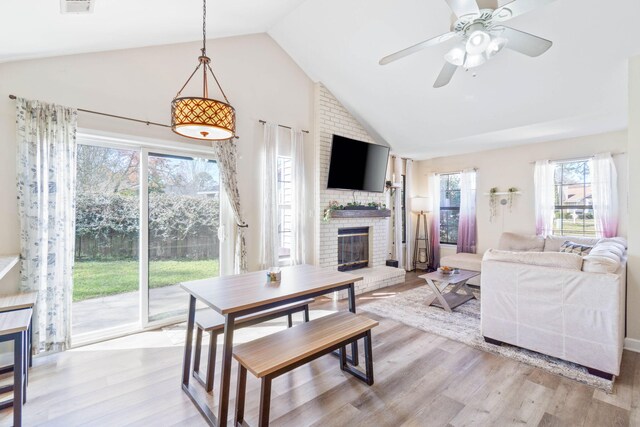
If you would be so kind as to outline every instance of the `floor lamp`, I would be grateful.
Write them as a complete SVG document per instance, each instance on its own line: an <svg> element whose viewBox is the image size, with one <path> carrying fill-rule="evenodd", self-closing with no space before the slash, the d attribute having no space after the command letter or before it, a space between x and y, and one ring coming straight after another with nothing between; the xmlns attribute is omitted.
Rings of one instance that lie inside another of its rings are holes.
<svg viewBox="0 0 640 427"><path fill-rule="evenodd" d="M431 197L413 197L411 200L411 210L417 214L416 232L415 235L413 257L413 269L429 270L429 254L430 250L429 243L429 232L427 226L427 212L431 211ZM420 236L421 222L424 230L424 236ZM423 247L420 246L422 242Z"/></svg>

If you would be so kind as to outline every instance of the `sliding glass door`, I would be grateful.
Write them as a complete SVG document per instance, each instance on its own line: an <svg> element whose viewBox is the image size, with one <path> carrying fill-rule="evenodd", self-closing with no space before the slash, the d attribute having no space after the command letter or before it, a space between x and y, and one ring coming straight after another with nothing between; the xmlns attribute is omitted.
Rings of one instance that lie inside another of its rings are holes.
<svg viewBox="0 0 640 427"><path fill-rule="evenodd" d="M218 276L220 255L217 231L220 220L220 186L218 164L212 160L155 150L151 152L141 147L114 147L80 143L78 147L76 217L76 239L72 317L73 343L97 339L183 319L187 306L186 294L178 286L179 282Z"/></svg>
<svg viewBox="0 0 640 427"><path fill-rule="evenodd" d="M211 160L166 155L153 153L148 155L148 246L149 320L154 321L186 313L185 292L176 284L186 281L218 276L219 272L219 244L217 232L219 224L219 175L217 163Z"/></svg>
<svg viewBox="0 0 640 427"><path fill-rule="evenodd" d="M74 335L83 335L114 328L132 328L139 324L139 255L140 195L139 190L140 168L140 151L78 144L77 157L75 262L72 313L72 331Z"/></svg>

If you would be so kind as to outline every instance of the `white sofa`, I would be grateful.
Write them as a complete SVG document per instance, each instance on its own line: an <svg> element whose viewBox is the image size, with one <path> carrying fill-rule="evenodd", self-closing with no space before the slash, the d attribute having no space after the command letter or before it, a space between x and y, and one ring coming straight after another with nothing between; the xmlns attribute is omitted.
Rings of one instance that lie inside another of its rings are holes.
<svg viewBox="0 0 640 427"><path fill-rule="evenodd" d="M504 233L499 246L504 250L489 249L484 255L482 266L481 291L481 329L486 340L495 343L504 342L586 366L591 373L607 378L619 374L624 339L626 279L626 242L623 238L605 239L588 239L573 237L551 237L544 239L538 237ZM559 252L560 246L567 240L577 243L594 245L589 255L583 257L577 254Z"/></svg>

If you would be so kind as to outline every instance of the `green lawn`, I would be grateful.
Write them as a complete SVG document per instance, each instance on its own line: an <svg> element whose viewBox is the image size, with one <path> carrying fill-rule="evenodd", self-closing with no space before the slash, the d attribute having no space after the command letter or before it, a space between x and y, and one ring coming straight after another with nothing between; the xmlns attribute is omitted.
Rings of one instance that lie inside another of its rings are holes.
<svg viewBox="0 0 640 427"><path fill-rule="evenodd" d="M139 290L139 261L107 261L103 262L89 261L75 262L74 273L74 280L73 301L75 302L91 298L100 297ZM154 288L172 285L184 281L200 279L219 275L219 267L218 260L202 260L200 261L153 261L149 263L150 288Z"/></svg>

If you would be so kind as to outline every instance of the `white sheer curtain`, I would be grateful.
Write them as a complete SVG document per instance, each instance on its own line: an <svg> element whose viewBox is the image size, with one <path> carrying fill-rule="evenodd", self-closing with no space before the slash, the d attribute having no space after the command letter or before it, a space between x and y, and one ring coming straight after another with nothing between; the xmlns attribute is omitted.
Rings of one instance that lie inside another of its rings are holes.
<svg viewBox="0 0 640 427"><path fill-rule="evenodd" d="M437 174L431 174L430 179L431 187L430 192L432 196L433 209L431 217L429 240L430 249L429 254L429 266L434 269L438 267L440 262L440 176Z"/></svg>
<svg viewBox="0 0 640 427"><path fill-rule="evenodd" d="M601 237L613 237L617 236L619 213L617 177L617 173L615 165L612 158L611 153L602 153L594 156L591 162L592 184L592 196L594 213L597 235Z"/></svg>
<svg viewBox="0 0 640 427"><path fill-rule="evenodd" d="M259 265L263 269L277 266L279 261L278 256L279 241L278 226L279 221L278 214L277 181L277 150L278 128L277 124L266 123L264 126L264 132L262 154L262 169L261 173L262 189L262 205L260 233L261 237Z"/></svg>
<svg viewBox="0 0 640 427"><path fill-rule="evenodd" d="M306 216L305 177L305 173L304 162L305 158L304 147L304 135L302 131L291 129L291 136L292 179L293 188L292 207L292 217L291 264L304 264L306 256L305 238Z"/></svg>
<svg viewBox="0 0 640 427"><path fill-rule="evenodd" d="M534 173L536 234L540 236L545 237L552 234L553 230L553 225L555 206L555 184L554 180L555 164L547 160L542 160L535 163Z"/></svg>
<svg viewBox="0 0 640 427"><path fill-rule="evenodd" d="M405 195L404 193L405 201L405 255L404 262L405 270L409 271L413 269L413 249L414 239L412 231L413 230L411 218L411 211L410 207L411 205L412 183L412 159L407 159L405 163Z"/></svg>
<svg viewBox="0 0 640 427"><path fill-rule="evenodd" d="M75 109L18 98L16 102L18 155L17 160L17 178L18 204L21 227L21 267L20 288L24 291L38 291L38 298L33 315L33 348L37 351L62 351L70 346L70 311L72 299L75 231L75 197L77 113Z"/></svg>
<svg viewBox="0 0 640 427"><path fill-rule="evenodd" d="M402 258L403 254L402 239L402 208L401 203L402 201L400 188L396 188L394 194L394 259L398 261L400 267L404 266ZM402 159L398 156L394 156L394 174L396 183L401 182L402 168Z"/></svg>
<svg viewBox="0 0 640 427"><path fill-rule="evenodd" d="M460 197L460 206L458 232L457 247L457 252L470 253L476 253L476 171L472 169L468 169L461 172Z"/></svg>

